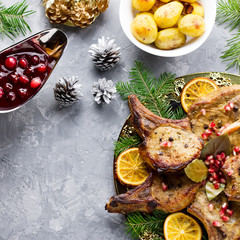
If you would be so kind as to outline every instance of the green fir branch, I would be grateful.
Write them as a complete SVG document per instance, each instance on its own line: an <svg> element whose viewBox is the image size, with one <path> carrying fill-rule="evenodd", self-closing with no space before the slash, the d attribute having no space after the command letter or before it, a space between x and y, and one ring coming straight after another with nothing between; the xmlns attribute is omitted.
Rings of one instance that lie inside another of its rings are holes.
<svg viewBox="0 0 240 240"><path fill-rule="evenodd" d="M114 143L115 147L114 152L114 156L116 157L121 153L126 150L130 148L137 147L138 147L141 142L142 142L141 138L137 135L133 135L135 136L124 137L120 137L119 140Z"/></svg>
<svg viewBox="0 0 240 240"><path fill-rule="evenodd" d="M133 239L138 239L146 232L150 232L155 233L159 235L159 237L163 237L163 228L164 222L168 214L162 211L157 211L157 210L150 214L146 214L138 212L131 213L127 215L127 220L125 223L127 227L126 232L130 234Z"/></svg>
<svg viewBox="0 0 240 240"><path fill-rule="evenodd" d="M28 6L25 0L17 3L7 8L1 4L3 3L0 2L0 32L3 36L5 35L13 40L13 37L15 37L21 33L21 34L25 35L28 29L30 32L31 30L29 26L25 20L28 16L34 13L36 11L28 10Z"/></svg>
<svg viewBox="0 0 240 240"><path fill-rule="evenodd" d="M239 71L240 73L240 32L237 33L232 35L234 36L231 39L227 40L227 43L226 48L228 48L228 49L224 51L221 57L222 58L224 62L230 62L227 66L227 70L231 68L236 67Z"/></svg>
<svg viewBox="0 0 240 240"><path fill-rule="evenodd" d="M227 27L230 27L230 31L235 30L233 29L238 28L239 30L240 22L240 1L238 0L218 0L217 5L217 13L216 20L217 20L219 24L227 24Z"/></svg>

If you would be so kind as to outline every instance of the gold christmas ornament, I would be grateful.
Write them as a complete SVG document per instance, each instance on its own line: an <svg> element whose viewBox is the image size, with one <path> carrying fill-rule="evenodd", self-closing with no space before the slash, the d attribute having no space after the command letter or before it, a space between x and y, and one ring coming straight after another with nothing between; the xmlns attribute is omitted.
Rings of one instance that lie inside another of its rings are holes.
<svg viewBox="0 0 240 240"><path fill-rule="evenodd" d="M43 0L42 4L45 8L46 15L49 19L51 23L60 24L64 24L70 26L77 26L83 28L88 26L93 23L98 16L107 9L109 4L109 0Z"/></svg>

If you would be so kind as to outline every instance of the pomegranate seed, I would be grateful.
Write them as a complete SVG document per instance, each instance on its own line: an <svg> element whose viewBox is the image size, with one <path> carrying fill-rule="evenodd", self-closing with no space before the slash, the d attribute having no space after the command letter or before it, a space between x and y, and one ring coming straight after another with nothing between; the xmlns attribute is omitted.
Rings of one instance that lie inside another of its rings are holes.
<svg viewBox="0 0 240 240"><path fill-rule="evenodd" d="M33 57L32 55L31 62L35 65L39 63L39 57L35 55Z"/></svg>
<svg viewBox="0 0 240 240"><path fill-rule="evenodd" d="M214 207L214 206L211 202L208 206L208 209L211 213L213 211Z"/></svg>
<svg viewBox="0 0 240 240"><path fill-rule="evenodd" d="M209 181L212 182L213 182L214 178L213 180L213 177L209 177Z"/></svg>
<svg viewBox="0 0 240 240"><path fill-rule="evenodd" d="M209 155L208 157L207 155L207 160L212 160L213 159L213 155Z"/></svg>
<svg viewBox="0 0 240 240"><path fill-rule="evenodd" d="M223 210L221 210L219 211L220 217L223 217L225 215L225 211Z"/></svg>
<svg viewBox="0 0 240 240"><path fill-rule="evenodd" d="M219 132L218 131L216 135L219 136L222 134Z"/></svg>
<svg viewBox="0 0 240 240"><path fill-rule="evenodd" d="M239 152L240 150L240 149L237 145L235 148L234 146L234 151L237 152Z"/></svg>
<svg viewBox="0 0 240 240"><path fill-rule="evenodd" d="M214 169L210 168L208 170L209 173L214 173L216 171Z"/></svg>
<svg viewBox="0 0 240 240"><path fill-rule="evenodd" d="M22 77L21 75L19 79L21 83L26 84L30 81L29 80L27 76L23 75Z"/></svg>
<svg viewBox="0 0 240 240"><path fill-rule="evenodd" d="M18 78L17 74L12 74L14 73L8 75L8 79L13 83L16 84L18 82Z"/></svg>
<svg viewBox="0 0 240 240"><path fill-rule="evenodd" d="M231 102L228 104L231 109L233 109L234 108L234 104L235 103Z"/></svg>
<svg viewBox="0 0 240 240"><path fill-rule="evenodd" d="M24 58L23 58L19 60L19 65L20 67L25 69L25 67L26 69L28 65L28 61Z"/></svg>
<svg viewBox="0 0 240 240"><path fill-rule="evenodd" d="M36 88L40 86L41 83L41 79L37 77L37 78L32 79L30 83L30 87L32 88ZM169 143L171 143L170 141Z"/></svg>
<svg viewBox="0 0 240 240"><path fill-rule="evenodd" d="M232 216L233 214L233 210L229 209L227 209L226 212L229 216Z"/></svg>
<svg viewBox="0 0 240 240"><path fill-rule="evenodd" d="M226 211L228 206L228 204L226 202L224 203L223 204L221 207L222 210Z"/></svg>
<svg viewBox="0 0 240 240"><path fill-rule="evenodd" d="M217 157L218 160L222 160L221 154L218 154Z"/></svg>
<svg viewBox="0 0 240 240"><path fill-rule="evenodd" d="M220 222L216 221L213 221L213 226L218 227L220 227L221 226Z"/></svg>
<svg viewBox="0 0 240 240"><path fill-rule="evenodd" d="M219 180L213 180L213 182L211 183L215 184L219 183Z"/></svg>
<svg viewBox="0 0 240 240"><path fill-rule="evenodd" d="M211 161L210 159L210 164L214 164L215 162L215 160L213 158Z"/></svg>
<svg viewBox="0 0 240 240"><path fill-rule="evenodd" d="M16 98L16 96L14 92L9 92L7 95L7 99L11 101L14 101Z"/></svg>
<svg viewBox="0 0 240 240"><path fill-rule="evenodd" d="M22 97L23 98L27 97L28 96L28 92L27 89L23 88L19 88L21 89L18 89L18 95Z"/></svg>
<svg viewBox="0 0 240 240"><path fill-rule="evenodd" d="M228 176L232 176L234 172L232 169L227 172Z"/></svg>
<svg viewBox="0 0 240 240"><path fill-rule="evenodd" d="M210 128L215 128L216 124L213 122L212 121L209 125Z"/></svg>
<svg viewBox="0 0 240 240"><path fill-rule="evenodd" d="M226 185L221 183L220 186L220 187L224 189Z"/></svg>
<svg viewBox="0 0 240 240"><path fill-rule="evenodd" d="M206 114L206 110L205 109L201 109L201 114L205 116Z"/></svg>
<svg viewBox="0 0 240 240"><path fill-rule="evenodd" d="M230 111L232 109L227 105L223 108L227 111Z"/></svg>
<svg viewBox="0 0 240 240"><path fill-rule="evenodd" d="M233 155L236 156L237 155L235 151L233 149Z"/></svg>
<svg viewBox="0 0 240 240"><path fill-rule="evenodd" d="M210 161L209 160L205 160L204 162L206 166L207 164L207 167L210 163Z"/></svg>
<svg viewBox="0 0 240 240"><path fill-rule="evenodd" d="M13 85L9 83L5 83L4 89L6 90L4 91L11 91L13 89Z"/></svg>
<svg viewBox="0 0 240 240"><path fill-rule="evenodd" d="M226 222L227 221L229 221L229 217L225 216L222 216L222 220Z"/></svg>
<svg viewBox="0 0 240 240"><path fill-rule="evenodd" d="M219 178L217 174L215 173L217 172L213 172L212 175L213 179L216 180Z"/></svg>
<svg viewBox="0 0 240 240"><path fill-rule="evenodd" d="M161 142L160 146L165 147L169 146L168 145L168 142L166 141L162 141L164 142Z"/></svg>
<svg viewBox="0 0 240 240"><path fill-rule="evenodd" d="M38 72L43 73L45 73L47 69L47 66L43 64L41 64L38 68Z"/></svg>
<svg viewBox="0 0 240 240"><path fill-rule="evenodd" d="M219 183L215 183L214 186L215 189L219 189L220 185Z"/></svg>
<svg viewBox="0 0 240 240"><path fill-rule="evenodd" d="M212 134L212 131L208 129L207 129L205 133L209 136L213 135Z"/></svg>
<svg viewBox="0 0 240 240"><path fill-rule="evenodd" d="M207 140L208 136L206 133L203 133L202 135L202 139L205 140Z"/></svg>
<svg viewBox="0 0 240 240"><path fill-rule="evenodd" d="M224 175L223 174L221 171L217 174L220 176Z"/></svg>
<svg viewBox="0 0 240 240"><path fill-rule="evenodd" d="M0 98L2 98L4 93L3 89L4 88L0 87Z"/></svg>
<svg viewBox="0 0 240 240"><path fill-rule="evenodd" d="M220 183L226 184L226 179L222 178L220 179Z"/></svg>
<svg viewBox="0 0 240 240"><path fill-rule="evenodd" d="M223 160L226 156L224 152L221 153L221 157Z"/></svg>
<svg viewBox="0 0 240 240"><path fill-rule="evenodd" d="M162 183L162 187L163 191L165 191L169 188L168 187L163 181Z"/></svg>
<svg viewBox="0 0 240 240"><path fill-rule="evenodd" d="M17 64L17 62L16 58L12 57L8 57L5 61L5 64L4 64L7 69L11 70L15 68Z"/></svg>

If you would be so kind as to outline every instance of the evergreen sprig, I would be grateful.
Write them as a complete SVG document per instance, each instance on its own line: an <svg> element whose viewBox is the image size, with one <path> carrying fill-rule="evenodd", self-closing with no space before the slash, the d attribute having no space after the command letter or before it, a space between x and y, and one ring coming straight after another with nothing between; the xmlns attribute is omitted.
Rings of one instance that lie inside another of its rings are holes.
<svg viewBox="0 0 240 240"><path fill-rule="evenodd" d="M178 115L183 112L176 113L173 109L167 96L174 92L174 85L173 83L176 77L175 74L165 72L161 74L159 78L155 78L149 68L145 66L141 61L135 61L135 66L131 69L130 74L130 82L125 82L119 81L116 85L117 90L123 100L127 100L129 95L134 94L138 97L141 102L151 111L157 115L167 118L171 118L175 119L181 117L185 116L182 113L182 116Z"/></svg>
<svg viewBox="0 0 240 240"><path fill-rule="evenodd" d="M130 234L133 239L138 239L147 231L158 234L160 237L164 237L163 232L163 228L164 222L168 214L162 211L155 210L152 214L147 214L138 212L130 213L127 216L127 220L125 223L127 227L126 229L127 233L131 233Z"/></svg>
<svg viewBox="0 0 240 240"><path fill-rule="evenodd" d="M1 1L0 2L0 32L3 36L5 35L9 37L12 41L14 36L15 37L21 33L24 35L26 34L27 30L31 31L30 27L29 26L25 20L28 16L34 13L36 11L28 10L28 6L25 0L21 1L23 2L19 2L7 8L3 5Z"/></svg>
<svg viewBox="0 0 240 240"><path fill-rule="evenodd" d="M120 137L119 140L114 143L115 147L114 152L115 157L116 157L122 152L130 148L137 147L138 147L141 142L142 142L141 138L137 135L133 135L135 136L124 137Z"/></svg>

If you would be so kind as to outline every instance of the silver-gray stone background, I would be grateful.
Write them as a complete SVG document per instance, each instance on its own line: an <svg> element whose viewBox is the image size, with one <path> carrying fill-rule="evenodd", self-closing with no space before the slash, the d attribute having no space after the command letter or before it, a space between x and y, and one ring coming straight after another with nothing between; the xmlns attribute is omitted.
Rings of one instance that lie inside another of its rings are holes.
<svg viewBox="0 0 240 240"><path fill-rule="evenodd" d="M95 103L90 91L94 82L103 77L112 79L115 83L120 80L127 81L129 72L136 59L143 61L158 75L163 71L171 71L179 76L196 72L213 71L225 71L226 64L221 62L220 55L230 34L224 27L215 25L210 37L198 50L185 56L173 58L163 58L150 55L136 48L126 37L121 28L118 15L119 5L119 0L111 0L108 10L99 17L94 24L85 29L81 29L59 26L67 35L69 39L69 44L63 56L48 81L36 97L20 109L12 113L0 115L0 240L108 240L131 239L124 231L124 217L116 214L109 214L104 209L105 204L115 192L113 181L113 143L117 138L121 128L129 112L127 104L118 97L109 105L100 106ZM96 43L100 36L115 38L117 44L121 47L122 57L119 64L111 70L106 72L97 71L90 59L88 52L89 44ZM66 109L59 109L53 95L53 87L60 77L76 75L80 77L84 97L80 102ZM28 0L31 9L37 12L28 19L32 31L27 36L45 29L52 27L45 15L39 0ZM0 43L0 51L25 37L20 36L13 41L5 37ZM9 6L18 0L2 0L3 4ZM229 72L238 73L234 69Z"/></svg>

